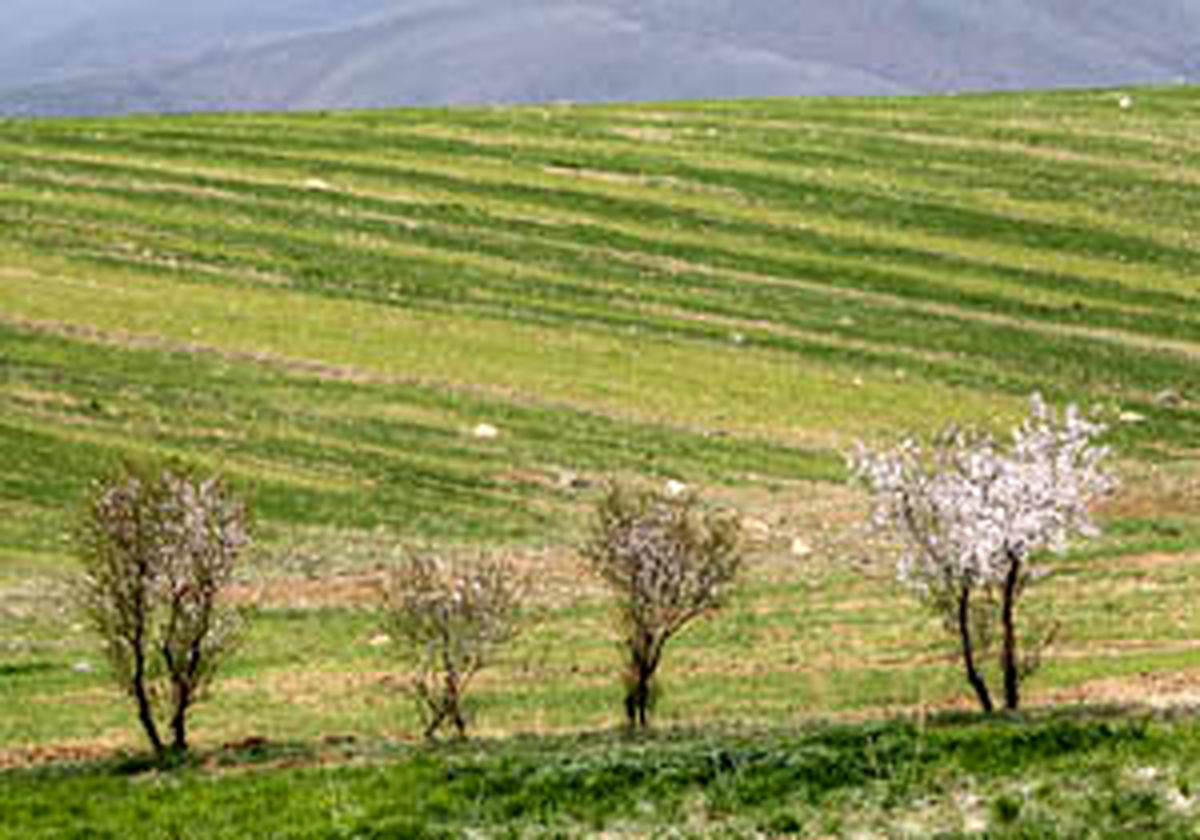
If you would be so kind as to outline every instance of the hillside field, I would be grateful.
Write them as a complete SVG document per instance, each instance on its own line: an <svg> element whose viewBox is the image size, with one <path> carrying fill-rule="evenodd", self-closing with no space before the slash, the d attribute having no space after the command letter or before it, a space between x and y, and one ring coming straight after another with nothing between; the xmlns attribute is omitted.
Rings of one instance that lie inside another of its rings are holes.
<svg viewBox="0 0 1200 840"><path fill-rule="evenodd" d="M379 640L376 583L401 542L505 550L538 579L529 629L480 684L479 733L569 738L619 723L618 666L605 598L573 550L606 477L682 481L745 514L752 548L747 578L730 608L681 636L665 663L662 728L780 726L970 709L966 688L935 620L916 609L881 568L864 577L849 563L864 498L847 484L843 456L857 439L880 443L961 421L1001 429L1022 416L1030 392L1103 411L1124 483L1102 512L1103 537L1055 562L1056 577L1036 590L1032 608L1053 611L1065 629L1030 688L1034 706L1103 704L1189 707L1200 701L1200 223L1200 87L904 99L829 99L0 122L0 766L98 759L141 747L133 719L69 602L72 520L88 480L122 454L172 455L226 471L252 494L261 540L234 595L254 614L252 635L193 724L202 750L246 743L317 745L341 739L399 749L417 734L415 713L401 692L405 669ZM42 778L23 768L4 781Z"/></svg>

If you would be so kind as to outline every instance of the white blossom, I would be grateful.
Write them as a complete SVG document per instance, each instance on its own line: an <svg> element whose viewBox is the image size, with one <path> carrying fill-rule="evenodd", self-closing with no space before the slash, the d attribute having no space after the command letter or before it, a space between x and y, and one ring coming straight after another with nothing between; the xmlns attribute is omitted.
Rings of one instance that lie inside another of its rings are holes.
<svg viewBox="0 0 1200 840"><path fill-rule="evenodd" d="M906 439L889 451L874 451L860 446L851 458L852 473L869 487L873 496L872 521L876 526L898 536L904 547L897 564L898 578L920 595L948 581L984 585L999 583L1013 558L1024 561L1043 549L1062 553L1073 535L1090 536L1096 533L1089 506L1113 487L1114 479L1105 467L1109 449L1092 443L1105 427L1087 418L1072 404L1060 416L1038 395L1032 396L1030 416L1014 430L1006 446L986 433L951 430L929 452L914 439Z"/></svg>

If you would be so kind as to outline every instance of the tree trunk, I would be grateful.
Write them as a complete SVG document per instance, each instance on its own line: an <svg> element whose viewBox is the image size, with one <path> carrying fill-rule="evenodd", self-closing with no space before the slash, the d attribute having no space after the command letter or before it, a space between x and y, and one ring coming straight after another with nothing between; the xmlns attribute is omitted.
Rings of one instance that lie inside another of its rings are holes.
<svg viewBox="0 0 1200 840"><path fill-rule="evenodd" d="M144 676L139 675L136 679L134 693L137 706L139 720L151 744L153 750L156 755L161 755L164 751L164 745L158 731L150 701L144 685Z"/></svg>
<svg viewBox="0 0 1200 840"><path fill-rule="evenodd" d="M1003 638L1001 655L1005 697L1005 709L1016 710L1019 704L1020 676L1018 662L1017 639L1015 625L1015 604L1021 568L1021 558L1009 550L1008 557L1010 564L1004 585L1001 617Z"/></svg>
<svg viewBox="0 0 1200 840"><path fill-rule="evenodd" d="M164 747L154 716L152 704L146 686L146 674L145 653L143 641L144 635L139 627L130 643L134 662L134 672L132 676L132 691L137 707L138 718L150 742L156 757L162 755Z"/></svg>
<svg viewBox="0 0 1200 840"><path fill-rule="evenodd" d="M627 726L631 731L636 729L638 724L638 708L636 675L631 675L629 684L624 701Z"/></svg>
<svg viewBox="0 0 1200 840"><path fill-rule="evenodd" d="M158 730L150 697L146 685L146 624L148 612L146 586L148 571L143 557L145 552L139 545L136 553L138 558L136 588L133 593L134 602L127 613L133 624L130 636L125 637L130 646L134 664L131 689L135 700L139 720L150 742L156 757L160 757L164 750L164 745ZM135 510L135 533L142 534L140 510Z"/></svg>
<svg viewBox="0 0 1200 840"><path fill-rule="evenodd" d="M430 711L430 715L424 731L424 735L427 740L432 741L436 738L436 735L447 715L447 707L444 700L436 704L426 703Z"/></svg>
<svg viewBox="0 0 1200 840"><path fill-rule="evenodd" d="M445 689L445 698L444 711L441 717L443 722L447 717L455 727L458 737L466 738L466 724L461 707L460 682L459 672L448 655L444 659L446 670L444 685Z"/></svg>
<svg viewBox="0 0 1200 840"><path fill-rule="evenodd" d="M173 737L172 749L181 755L186 752L188 748L186 738L186 720L188 708L191 703L191 693L189 687L181 684L177 689L175 700L175 708L172 715L171 726Z"/></svg>
<svg viewBox="0 0 1200 840"><path fill-rule="evenodd" d="M984 712L989 714L995 709L987 686L976 665L971 631L970 614L970 589L964 585L960 591L958 599L958 627L963 661L968 681L974 690Z"/></svg>
<svg viewBox="0 0 1200 840"><path fill-rule="evenodd" d="M625 708L628 725L630 729L647 728L648 712L649 685L652 675L647 668L645 662L635 662L631 670L630 680L625 699Z"/></svg>
<svg viewBox="0 0 1200 840"><path fill-rule="evenodd" d="M655 641L648 634L639 639L641 647L631 650L631 656L629 680L625 701L627 724L631 730L648 728L649 708L652 682L657 665L658 657L655 652Z"/></svg>

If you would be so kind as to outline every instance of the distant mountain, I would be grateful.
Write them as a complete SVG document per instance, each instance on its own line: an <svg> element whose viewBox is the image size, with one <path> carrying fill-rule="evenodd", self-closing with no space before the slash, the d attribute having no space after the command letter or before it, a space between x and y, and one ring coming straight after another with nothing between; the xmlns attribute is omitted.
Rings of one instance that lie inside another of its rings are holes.
<svg viewBox="0 0 1200 840"><path fill-rule="evenodd" d="M818 0L205 0L200 4L157 0L5 0L0 6L0 114L86 114L149 111L309 109L500 102L634 100L825 94L886 94L1168 82L1200 78L1200 0Z"/></svg>

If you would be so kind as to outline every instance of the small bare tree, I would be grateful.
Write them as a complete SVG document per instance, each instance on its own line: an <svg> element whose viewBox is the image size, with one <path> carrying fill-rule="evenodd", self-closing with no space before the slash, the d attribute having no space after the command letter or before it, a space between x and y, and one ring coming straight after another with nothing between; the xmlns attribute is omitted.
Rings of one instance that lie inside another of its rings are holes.
<svg viewBox="0 0 1200 840"><path fill-rule="evenodd" d="M956 636L966 676L983 710L990 713L995 706L980 657L998 644L1005 709L1018 708L1021 682L1035 669L1057 626L1030 641L1027 651L1019 651L1017 603L1029 584L1049 573L1037 560L1043 550L1064 551L1071 536L1097 533L1088 512L1093 502L1112 489L1116 481L1104 465L1109 450L1093 444L1105 427L1084 417L1073 405L1060 416L1035 394L1029 417L1015 430L1006 446L984 432L950 429L943 433L929 452L909 438L890 451L876 452L861 447L851 460L853 472L874 495L873 525L899 542L898 579L933 609Z"/></svg>
<svg viewBox="0 0 1200 840"><path fill-rule="evenodd" d="M655 678L666 643L692 620L724 604L741 566L739 518L725 511L700 511L696 496L687 492L661 492L632 490L613 483L598 505L592 531L581 552L617 597L623 647L628 655L624 705L629 728L645 728L655 695Z"/></svg>
<svg viewBox="0 0 1200 840"><path fill-rule="evenodd" d="M482 558L470 566L432 554L414 553L390 575L384 590L384 623L389 636L415 661L410 686L425 726L424 735L431 740L444 725L451 724L460 738L465 737L468 724L466 694L475 675L490 662L496 650L516 636L524 584L511 563L499 558Z"/></svg>
<svg viewBox="0 0 1200 840"><path fill-rule="evenodd" d="M138 719L157 757L169 750L164 735L169 728L171 751L181 754L187 750L187 716L194 703L202 699L220 665L230 651L241 623L238 614L220 603L221 590L231 581L237 559L249 543L247 507L223 478L206 476L186 466L158 467L128 463L92 485L76 541L83 568L77 597L92 627L97 632L117 683L135 701Z"/></svg>

